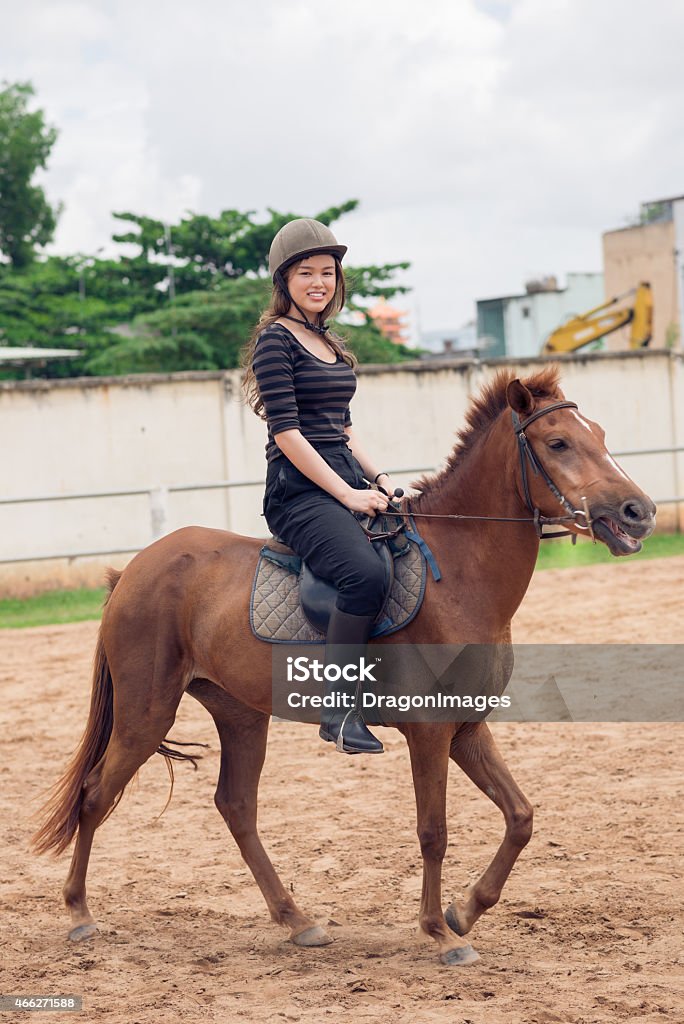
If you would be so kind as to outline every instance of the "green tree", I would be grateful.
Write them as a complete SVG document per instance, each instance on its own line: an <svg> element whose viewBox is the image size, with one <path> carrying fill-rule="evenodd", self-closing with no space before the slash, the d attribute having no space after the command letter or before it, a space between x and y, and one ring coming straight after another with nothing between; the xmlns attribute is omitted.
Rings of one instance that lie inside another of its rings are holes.
<svg viewBox="0 0 684 1024"><path fill-rule="evenodd" d="M35 246L45 246L52 238L60 209L49 204L42 188L31 183L37 169L44 168L57 136L56 128L46 125L43 110L29 111L28 105L35 92L29 83L5 84L0 93L0 250L16 268L26 267L34 258Z"/></svg>
<svg viewBox="0 0 684 1024"><path fill-rule="evenodd" d="M222 287L186 293L157 311L137 316L128 327L118 335L114 343L93 356L88 363L88 371L97 374L116 374L132 372L174 372L184 370L214 370L237 366L241 349L268 298L269 284L264 278L242 277L225 282Z"/></svg>
<svg viewBox="0 0 684 1024"><path fill-rule="evenodd" d="M93 353L86 362L88 372L98 374L117 374L135 372L172 372L184 370L217 370L239 367L241 351L269 298L271 285L268 278L245 275L225 280L212 289L186 293L157 311L136 317L125 332L118 335L113 343ZM360 362L395 362L415 357L415 353L386 339L373 323L367 320L360 324L338 323L335 327L346 339ZM369 283L372 267L362 271Z"/></svg>
<svg viewBox="0 0 684 1024"><path fill-rule="evenodd" d="M254 211L223 210L216 218L190 213L175 226L131 213L118 212L114 215L132 229L113 237L116 242L139 247L122 274L145 294L149 294L149 273L153 276L156 300L121 333L112 346L97 352L86 364L89 373L170 372L181 370L234 368L239 365L240 352L268 299L271 285L267 273L269 245L275 233L298 214L283 214L269 208L267 220L257 222ZM380 296L389 298L408 289L392 280L398 270L408 268L407 262L380 266L347 268L348 309L356 314L357 323L340 322L337 326L361 362L396 362L415 357L415 352L390 342L368 318L362 300ZM328 225L359 206L356 199L317 213L314 218Z"/></svg>
<svg viewBox="0 0 684 1024"><path fill-rule="evenodd" d="M128 212L113 213L115 217L130 226L130 230L114 235L113 240L119 243L139 246L133 273L141 273L145 266L154 267L166 277L173 266L174 287L177 294L218 285L223 280L241 277L246 274L263 274L267 270L270 242L280 228L297 214L283 214L268 208L268 220L255 221L256 211L241 212L233 209L224 210L216 217L188 213L177 225L166 225L161 221ZM323 224L330 224L358 206L358 200L350 200L339 206L331 207L315 215Z"/></svg>
<svg viewBox="0 0 684 1024"><path fill-rule="evenodd" d="M128 296L112 290L107 294L98 295L88 290L89 276L96 268L85 264L80 256L36 260L23 270L17 270L10 264L0 265L0 345L29 346L48 348L75 348L84 352L80 358L68 361L52 361L36 373L48 377L72 376L87 373L87 360L116 342L117 336L109 331L130 316L131 306ZM22 370L4 367L0 373L4 379L24 376ZM98 269L101 283L107 279L107 264L103 263Z"/></svg>
<svg viewBox="0 0 684 1024"><path fill-rule="evenodd" d="M262 223L253 214L227 209L214 218L189 213L180 223L169 227L159 221L130 213L116 214L132 230L115 236L117 243L136 246L134 254L106 260L78 255L37 260L22 269L0 264L0 344L77 348L83 353L78 359L53 363L36 372L48 377L87 374L115 374L234 368L239 365L240 352L269 298L271 284L267 272L268 251L273 234L295 215L270 210ZM349 316L336 325L361 362L398 362L416 354L387 340L368 318L363 301L408 290L394 281L396 271L409 265L405 263L347 269ZM358 205L355 199L317 214L316 219L329 224ZM6 369L1 376L19 376L21 371Z"/></svg>

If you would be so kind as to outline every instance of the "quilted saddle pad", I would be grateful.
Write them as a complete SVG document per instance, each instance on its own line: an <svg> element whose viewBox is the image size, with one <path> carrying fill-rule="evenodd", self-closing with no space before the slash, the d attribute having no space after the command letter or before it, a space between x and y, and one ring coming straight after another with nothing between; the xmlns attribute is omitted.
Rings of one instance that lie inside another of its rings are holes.
<svg viewBox="0 0 684 1024"><path fill-rule="evenodd" d="M256 569L250 603L250 625L256 638L273 643L305 643L322 644L326 637L311 625L304 615L299 599L299 577L296 570L277 563L265 556L262 550ZM394 578L390 594L372 633L372 637L390 635L405 626L415 617L422 603L426 581L426 560L417 544L409 542L407 551L394 559Z"/></svg>

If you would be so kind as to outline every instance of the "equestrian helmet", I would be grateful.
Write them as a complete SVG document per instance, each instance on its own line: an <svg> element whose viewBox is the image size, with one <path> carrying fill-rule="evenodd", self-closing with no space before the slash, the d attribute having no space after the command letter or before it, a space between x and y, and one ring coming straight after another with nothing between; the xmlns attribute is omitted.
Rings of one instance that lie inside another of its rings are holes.
<svg viewBox="0 0 684 1024"><path fill-rule="evenodd" d="M296 260L319 253L331 253L341 261L347 251L347 247L339 244L330 228L318 221L306 218L299 218L286 223L278 232L272 242L269 253L269 271L273 279L278 271L282 272Z"/></svg>

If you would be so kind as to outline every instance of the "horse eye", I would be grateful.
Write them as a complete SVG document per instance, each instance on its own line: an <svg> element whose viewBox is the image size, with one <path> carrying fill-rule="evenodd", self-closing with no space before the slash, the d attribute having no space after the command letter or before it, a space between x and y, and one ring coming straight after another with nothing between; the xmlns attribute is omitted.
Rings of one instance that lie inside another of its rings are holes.
<svg viewBox="0 0 684 1024"><path fill-rule="evenodd" d="M549 448L554 451L562 451L567 449L568 447L567 443L561 439L555 439L547 443Z"/></svg>

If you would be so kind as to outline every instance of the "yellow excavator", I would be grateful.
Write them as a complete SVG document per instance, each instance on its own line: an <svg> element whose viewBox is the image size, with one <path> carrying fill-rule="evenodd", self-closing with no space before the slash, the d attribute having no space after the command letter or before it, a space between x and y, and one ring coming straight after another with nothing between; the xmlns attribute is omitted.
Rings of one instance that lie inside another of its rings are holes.
<svg viewBox="0 0 684 1024"><path fill-rule="evenodd" d="M638 286L581 315L572 318L552 332L546 339L541 354L554 354L574 351L630 323L629 348L634 349L648 346L652 337L653 303L651 285L642 281ZM628 299L633 300L615 311L604 312Z"/></svg>

